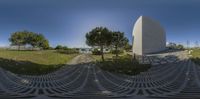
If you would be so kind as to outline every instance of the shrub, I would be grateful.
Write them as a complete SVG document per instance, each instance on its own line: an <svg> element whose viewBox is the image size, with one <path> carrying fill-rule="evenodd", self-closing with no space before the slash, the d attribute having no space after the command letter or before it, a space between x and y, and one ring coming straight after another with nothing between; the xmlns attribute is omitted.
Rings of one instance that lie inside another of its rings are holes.
<svg viewBox="0 0 200 99"><path fill-rule="evenodd" d="M101 51L97 50L99 49L94 49L92 52L92 54L97 55L101 55Z"/></svg>
<svg viewBox="0 0 200 99"><path fill-rule="evenodd" d="M62 49L56 51L63 54L78 54L80 52L78 50L74 49L69 49L69 48L66 50L64 50Z"/></svg>
<svg viewBox="0 0 200 99"><path fill-rule="evenodd" d="M131 55L127 55L123 56L116 60L107 60L103 62L98 62L97 65L102 69L106 71L113 72L113 73L117 73L129 75L135 75L148 70L151 66L150 64L139 64L139 62L135 60L133 60Z"/></svg>

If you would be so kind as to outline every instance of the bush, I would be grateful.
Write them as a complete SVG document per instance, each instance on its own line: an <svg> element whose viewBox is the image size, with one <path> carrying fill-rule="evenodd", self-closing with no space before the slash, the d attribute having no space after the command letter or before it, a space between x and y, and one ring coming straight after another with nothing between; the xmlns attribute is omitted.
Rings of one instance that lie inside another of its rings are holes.
<svg viewBox="0 0 200 99"><path fill-rule="evenodd" d="M53 47L49 47L48 50L54 50L54 48Z"/></svg>
<svg viewBox="0 0 200 99"><path fill-rule="evenodd" d="M78 50L74 49L70 49L68 48L67 50L61 49L56 51L63 54L78 54L80 52Z"/></svg>
<svg viewBox="0 0 200 99"><path fill-rule="evenodd" d="M129 75L136 75L140 73L148 70L151 66L150 64L139 64L139 62L135 60L132 59L132 56L128 55L124 56L119 58L120 59L114 60L107 60L103 62L98 62L97 65L102 69L106 71L113 72L113 73L117 73Z"/></svg>
<svg viewBox="0 0 200 99"><path fill-rule="evenodd" d="M101 51L97 50L99 49L94 49L92 52L93 55L101 55Z"/></svg>
<svg viewBox="0 0 200 99"><path fill-rule="evenodd" d="M58 45L54 48L57 50L63 49L62 45Z"/></svg>

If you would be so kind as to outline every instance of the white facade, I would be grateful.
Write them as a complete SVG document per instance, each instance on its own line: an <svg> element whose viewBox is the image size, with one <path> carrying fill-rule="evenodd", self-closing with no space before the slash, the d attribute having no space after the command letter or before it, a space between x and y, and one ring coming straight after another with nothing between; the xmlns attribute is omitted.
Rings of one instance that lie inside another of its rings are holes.
<svg viewBox="0 0 200 99"><path fill-rule="evenodd" d="M166 37L164 29L160 26L159 22L153 20L147 17L141 16L140 16L136 22L133 29L133 53L137 55L144 55L149 53L153 53L165 50L166 46Z"/></svg>

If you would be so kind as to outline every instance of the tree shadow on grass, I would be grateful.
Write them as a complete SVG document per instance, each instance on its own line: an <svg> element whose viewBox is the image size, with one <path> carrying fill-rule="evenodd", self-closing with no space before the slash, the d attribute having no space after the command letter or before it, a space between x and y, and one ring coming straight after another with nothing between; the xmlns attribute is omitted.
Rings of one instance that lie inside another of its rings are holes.
<svg viewBox="0 0 200 99"><path fill-rule="evenodd" d="M49 73L55 71L60 68L66 65L67 64L59 64L51 65L39 64L28 61L18 61L10 59L8 59L0 58L0 67L1 67L7 70L17 74L33 75L40 75Z"/></svg>

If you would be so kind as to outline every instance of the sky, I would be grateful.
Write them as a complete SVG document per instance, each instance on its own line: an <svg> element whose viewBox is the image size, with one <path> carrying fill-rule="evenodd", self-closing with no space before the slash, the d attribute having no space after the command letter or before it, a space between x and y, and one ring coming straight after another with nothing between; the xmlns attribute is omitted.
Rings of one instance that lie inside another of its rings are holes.
<svg viewBox="0 0 200 99"><path fill-rule="evenodd" d="M155 20L159 21L162 26L166 30L167 42L173 42L183 44L185 45L188 40L192 46L197 40L200 44L200 0L0 0L0 46L9 46L9 42L8 39L13 32L26 30L38 33L42 33L49 41L51 46L54 47L59 44L68 46L69 47L86 47L85 40L85 34L93 29L93 28L101 26L106 27L113 31L119 31L124 32L126 37L129 39L130 43L132 43L132 33L134 24L139 16L147 16Z"/></svg>

